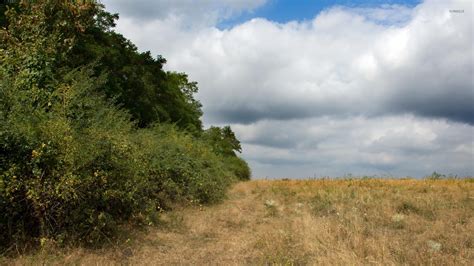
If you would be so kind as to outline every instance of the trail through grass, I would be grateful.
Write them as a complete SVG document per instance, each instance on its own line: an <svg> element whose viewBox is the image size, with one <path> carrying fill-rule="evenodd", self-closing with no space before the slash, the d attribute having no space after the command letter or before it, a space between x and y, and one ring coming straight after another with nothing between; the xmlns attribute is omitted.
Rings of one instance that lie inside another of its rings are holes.
<svg viewBox="0 0 474 266"><path fill-rule="evenodd" d="M220 204L212 206L182 208L163 214L159 226L124 237L119 244L99 250L77 249L61 249L46 247L36 254L0 259L0 263L13 264L65 264L86 265L145 264L149 265L192 264L196 265L209 264L227 265L244 264L258 265L269 264L302 265L324 264L353 265L371 264L474 265L474 183L470 180L404 180L358 179L354 180L269 181L262 180L239 183L229 191L227 200Z"/></svg>

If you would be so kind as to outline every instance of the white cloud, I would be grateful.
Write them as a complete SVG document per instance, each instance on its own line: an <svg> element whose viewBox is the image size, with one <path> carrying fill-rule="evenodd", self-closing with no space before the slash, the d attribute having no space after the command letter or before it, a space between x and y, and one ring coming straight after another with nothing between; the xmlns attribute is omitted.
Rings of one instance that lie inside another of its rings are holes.
<svg viewBox="0 0 474 266"><path fill-rule="evenodd" d="M246 158L252 163L255 176L289 177L338 176L350 173L357 175L369 174L399 176L423 176L435 171L449 174L472 175L473 151L473 127L466 124L454 123L444 120L424 119L411 115L372 118L358 117L335 118L326 117L285 121L262 121L249 125L235 125L234 129L244 143L243 147L246 152Z"/></svg>
<svg viewBox="0 0 474 266"><path fill-rule="evenodd" d="M310 175L316 166L329 174L356 172L364 174L384 172L405 175L420 175L435 170L453 173L474 174L472 137L474 120L472 4L467 1L426 1L414 8L390 5L373 8L358 8L336 7L320 12L313 20L280 24L259 17L222 31L215 26L220 20L261 6L265 1L203 1L203 6L189 5L188 1L158 1L147 9L161 8L156 17L148 16L144 20L131 11L124 12L117 29L143 49L168 58L168 69L188 72L190 78L199 82L200 91L198 97L204 106L206 124L233 124L244 143L244 157L249 158L256 175L283 174L297 176ZM135 4L137 14L144 14L139 1ZM126 7L121 0L114 7ZM449 12L463 9L463 13ZM451 130L459 131L459 135L453 134Z"/></svg>

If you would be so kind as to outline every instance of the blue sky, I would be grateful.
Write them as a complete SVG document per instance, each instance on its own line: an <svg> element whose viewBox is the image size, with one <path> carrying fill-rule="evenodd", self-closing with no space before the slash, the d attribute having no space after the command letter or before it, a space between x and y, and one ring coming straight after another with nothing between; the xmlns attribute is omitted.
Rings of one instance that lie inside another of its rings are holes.
<svg viewBox="0 0 474 266"><path fill-rule="evenodd" d="M240 16L225 20L219 23L218 27L222 29L229 28L255 17L263 18L280 23L285 23L291 21L311 20L319 13L323 10L329 8L336 6L369 8L372 7L377 7L383 5L402 5L410 7L418 5L421 1L417 0L345 0L269 0L264 5L250 12L243 12Z"/></svg>

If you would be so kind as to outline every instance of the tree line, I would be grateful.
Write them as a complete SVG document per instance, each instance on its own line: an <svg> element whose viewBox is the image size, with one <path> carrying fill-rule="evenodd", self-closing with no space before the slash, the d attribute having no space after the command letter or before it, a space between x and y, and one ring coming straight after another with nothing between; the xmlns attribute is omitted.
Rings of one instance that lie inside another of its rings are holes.
<svg viewBox="0 0 474 266"><path fill-rule="evenodd" d="M97 245L115 234L122 223L145 224L156 224L162 211L180 203L212 203L222 199L229 185L236 181L250 179L250 170L246 162L237 155L241 150L241 144L230 127L213 127L203 130L201 103L193 97L198 89L197 83L189 80L185 73L165 71L163 67L166 61L162 56L153 57L150 52L139 52L134 44L113 30L119 15L106 12L104 6L93 1L42 0L38 1L20 1L0 6L0 250L6 250L14 244L37 244L47 240L60 244L74 242L83 245Z"/></svg>

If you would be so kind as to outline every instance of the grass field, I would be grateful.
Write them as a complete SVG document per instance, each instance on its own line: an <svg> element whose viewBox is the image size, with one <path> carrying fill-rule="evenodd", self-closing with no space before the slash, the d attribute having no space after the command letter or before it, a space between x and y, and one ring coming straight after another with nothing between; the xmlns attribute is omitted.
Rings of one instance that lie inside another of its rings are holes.
<svg viewBox="0 0 474 266"><path fill-rule="evenodd" d="M0 259L0 264L94 265L137 264L157 265L208 264L229 265L242 264L261 265L268 264L299 265L326 264L349 265L375 264L392 265L406 264L415 265L474 265L474 179L421 180L403 179L325 179L301 181L293 180L282 181L259 180L236 184L228 193L228 198L220 204L212 206L181 207L163 214L159 226L141 230L131 230L102 249L58 248L52 243L45 243L42 250L29 254Z"/></svg>

